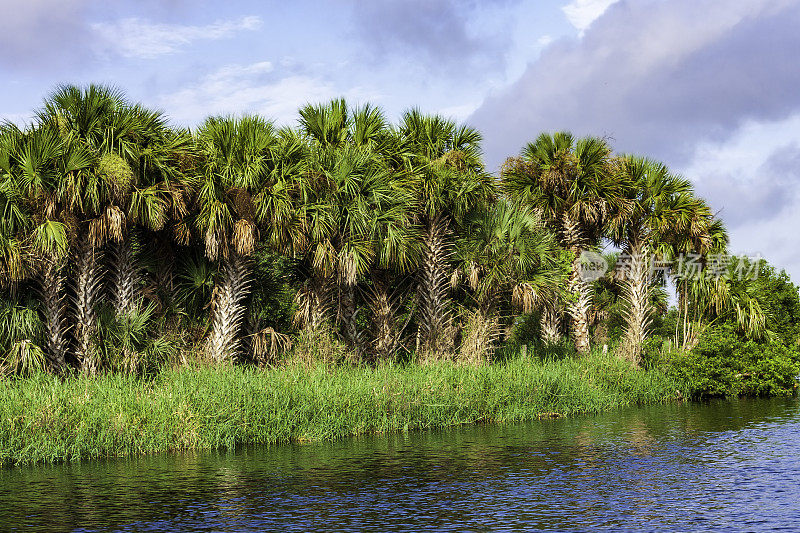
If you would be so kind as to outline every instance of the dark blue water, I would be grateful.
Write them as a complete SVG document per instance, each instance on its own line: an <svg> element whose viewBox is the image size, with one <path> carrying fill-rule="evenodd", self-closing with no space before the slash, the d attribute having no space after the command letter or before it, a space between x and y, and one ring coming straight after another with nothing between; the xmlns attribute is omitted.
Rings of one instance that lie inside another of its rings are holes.
<svg viewBox="0 0 800 533"><path fill-rule="evenodd" d="M509 425L495 425L344 440L336 443L248 448L228 453L200 453L0 470L0 530L98 531L429 530L528 530L731 531L800 530L800 406L795 398L667 406L619 411L600 416Z"/></svg>

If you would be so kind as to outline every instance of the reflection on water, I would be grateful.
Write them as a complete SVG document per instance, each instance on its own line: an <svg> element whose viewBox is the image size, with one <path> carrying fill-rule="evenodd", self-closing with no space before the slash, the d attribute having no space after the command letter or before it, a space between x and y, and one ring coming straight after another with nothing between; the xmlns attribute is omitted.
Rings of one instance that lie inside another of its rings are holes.
<svg viewBox="0 0 800 533"><path fill-rule="evenodd" d="M335 443L247 448L228 453L197 453L0 470L0 529L161 531L238 531L334 529L396 530L436 529L479 530L518 528L563 531L605 527L617 530L758 530L778 528L800 529L800 405L793 399L712 403L707 405L673 405L623 411L592 417L508 425L491 425L343 440Z"/></svg>

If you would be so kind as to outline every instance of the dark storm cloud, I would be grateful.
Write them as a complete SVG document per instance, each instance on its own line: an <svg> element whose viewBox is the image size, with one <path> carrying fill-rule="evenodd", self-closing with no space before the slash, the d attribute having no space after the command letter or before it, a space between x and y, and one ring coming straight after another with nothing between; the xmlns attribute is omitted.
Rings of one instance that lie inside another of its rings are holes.
<svg viewBox="0 0 800 533"><path fill-rule="evenodd" d="M800 72L795 55L800 48L800 1L756 0L623 0L613 6L587 30L583 40L569 39L553 43L508 91L488 99L469 121L485 132L487 161L493 168L541 131L567 129L577 133L611 136L617 150L650 154L678 167L686 163L699 139L724 140L746 120L782 119L800 108Z"/></svg>
<svg viewBox="0 0 800 533"><path fill-rule="evenodd" d="M448 0L357 0L354 4L354 19L356 35L362 40L366 52L377 60L390 56L399 56L424 63L429 67L437 67L445 70L451 75L469 68L501 69L505 61L504 54L511 42L509 35L496 34L486 35L470 31L470 17L480 8L493 8L517 2L514 0L492 0L483 2Z"/></svg>

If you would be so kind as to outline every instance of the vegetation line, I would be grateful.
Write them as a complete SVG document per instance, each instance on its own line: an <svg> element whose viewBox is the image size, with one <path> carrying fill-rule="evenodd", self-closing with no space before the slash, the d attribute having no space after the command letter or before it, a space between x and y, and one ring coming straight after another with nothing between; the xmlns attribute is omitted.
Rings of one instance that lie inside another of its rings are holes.
<svg viewBox="0 0 800 533"><path fill-rule="evenodd" d="M151 379L109 374L94 378L75 376L63 380L41 373L14 382L0 381L0 464L9 465L63 461L193 449L233 448L238 445L320 441L348 436L487 422L508 422L599 412L626 406L658 403L683 399L689 392L681 382L658 371L637 370L615 358L594 354L586 359L543 362L521 357L487 366L421 365L381 365L375 368L331 366L289 366L264 370L237 366L190 368L162 372Z"/></svg>

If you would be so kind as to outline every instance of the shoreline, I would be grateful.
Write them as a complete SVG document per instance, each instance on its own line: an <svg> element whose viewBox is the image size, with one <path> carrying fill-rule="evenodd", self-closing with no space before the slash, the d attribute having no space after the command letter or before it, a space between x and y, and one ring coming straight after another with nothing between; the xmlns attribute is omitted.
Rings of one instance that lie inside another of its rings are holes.
<svg viewBox="0 0 800 533"><path fill-rule="evenodd" d="M62 380L43 374L0 382L0 466L66 462L187 450L230 449L245 445L329 441L342 437L448 427L483 422L510 422L598 413L624 407L682 401L688 398L688 386L657 370L639 370L611 356L593 354L585 358L543 362L525 357L479 366L459 366L451 363L391 365L372 367L325 366L312 367L286 366L264 369L233 366L168 370L149 378L110 374L90 378L79 376Z"/></svg>

